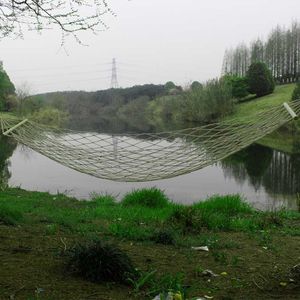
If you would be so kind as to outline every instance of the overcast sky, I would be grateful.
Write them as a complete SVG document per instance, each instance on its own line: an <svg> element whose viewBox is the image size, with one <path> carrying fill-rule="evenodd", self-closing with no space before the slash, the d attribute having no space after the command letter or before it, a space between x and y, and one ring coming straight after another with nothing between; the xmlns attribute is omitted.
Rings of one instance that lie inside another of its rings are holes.
<svg viewBox="0 0 300 300"><path fill-rule="evenodd" d="M23 40L15 40L7 38L0 41L0 58L4 63L4 67L16 86L28 83L33 93L63 90L96 90L110 88L111 62L114 56L117 62L119 86L123 87L147 83L164 83L171 80L180 85L185 85L194 80L204 81L219 76L225 49L236 45L241 42L249 42L258 36L262 38L266 37L272 28L278 24L287 26L299 16L300 6L300 0L162 0L109 0L118 17L106 16L105 20L110 29L95 36L90 34L81 35L81 40L90 46L81 46L71 39L67 40L63 49L61 45L61 33L57 30L45 31L41 35L32 32L26 33Z"/></svg>

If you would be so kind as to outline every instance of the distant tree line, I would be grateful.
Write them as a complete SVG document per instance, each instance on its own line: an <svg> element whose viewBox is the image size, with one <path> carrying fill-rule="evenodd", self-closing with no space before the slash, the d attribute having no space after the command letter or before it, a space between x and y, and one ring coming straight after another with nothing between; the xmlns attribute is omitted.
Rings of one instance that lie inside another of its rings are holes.
<svg viewBox="0 0 300 300"><path fill-rule="evenodd" d="M300 78L300 23L296 21L293 21L289 29L279 26L272 30L266 41L264 41L259 38L252 42L249 46L243 43L239 45L235 48L226 50L224 57L222 71L223 75L227 74L241 76L245 76L250 65L256 62L264 62L271 71L273 78L279 83L289 83L298 81Z"/></svg>

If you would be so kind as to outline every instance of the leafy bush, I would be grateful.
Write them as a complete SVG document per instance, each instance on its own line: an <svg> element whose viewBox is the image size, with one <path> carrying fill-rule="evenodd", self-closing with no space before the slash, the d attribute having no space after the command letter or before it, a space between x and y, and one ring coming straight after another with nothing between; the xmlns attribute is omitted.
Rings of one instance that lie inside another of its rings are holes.
<svg viewBox="0 0 300 300"><path fill-rule="evenodd" d="M249 87L248 85L247 78L234 75L225 75L225 76L221 78L230 85L232 89L232 96L235 98L239 100L249 95Z"/></svg>
<svg viewBox="0 0 300 300"><path fill-rule="evenodd" d="M93 282L105 282L110 281L115 282L126 283L128 278L135 276L135 269L129 257L122 251L115 246L103 244L100 240L96 240L77 244L69 251L69 258L67 266L69 271Z"/></svg>
<svg viewBox="0 0 300 300"><path fill-rule="evenodd" d="M292 96L292 100L296 100L300 99L300 82L298 82L293 92Z"/></svg>
<svg viewBox="0 0 300 300"><path fill-rule="evenodd" d="M181 111L182 117L182 121L187 122L196 122L207 123L211 122L232 112L233 106L231 87L228 83L223 80L214 79L209 81L201 88L191 89L182 95L183 98Z"/></svg>
<svg viewBox="0 0 300 300"><path fill-rule="evenodd" d="M256 63L251 64L247 73L247 79L249 86L249 92L253 94L256 94L257 98L265 95L270 94L274 91L275 87L275 83L271 73L270 71L264 63L260 62L256 62Z"/></svg>
<svg viewBox="0 0 300 300"><path fill-rule="evenodd" d="M61 127L67 122L68 118L68 114L65 112L61 111L57 109L48 107L49 108L44 108L39 110L39 111L34 112L31 117L35 122L48 125L55 127Z"/></svg>
<svg viewBox="0 0 300 300"><path fill-rule="evenodd" d="M169 204L169 200L165 194L160 190L156 188L152 188L148 189L145 189L135 190L125 195L121 203L125 206L134 206L138 205L153 208L161 208L166 206Z"/></svg>

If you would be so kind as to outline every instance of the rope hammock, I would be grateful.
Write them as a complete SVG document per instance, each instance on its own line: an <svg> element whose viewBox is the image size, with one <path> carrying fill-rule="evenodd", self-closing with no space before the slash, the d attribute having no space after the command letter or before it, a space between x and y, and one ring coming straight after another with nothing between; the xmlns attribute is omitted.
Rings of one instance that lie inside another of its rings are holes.
<svg viewBox="0 0 300 300"><path fill-rule="evenodd" d="M293 101L288 104L280 105L245 118L225 121L197 127L165 132L137 134L115 135L74 131L48 127L26 119L22 121L14 118L0 117L2 134L11 136L19 142L59 163L83 173L109 180L133 182L144 181L150 181L169 178L195 171L212 164L248 146L259 139L272 132L293 119L300 113L300 101Z"/></svg>

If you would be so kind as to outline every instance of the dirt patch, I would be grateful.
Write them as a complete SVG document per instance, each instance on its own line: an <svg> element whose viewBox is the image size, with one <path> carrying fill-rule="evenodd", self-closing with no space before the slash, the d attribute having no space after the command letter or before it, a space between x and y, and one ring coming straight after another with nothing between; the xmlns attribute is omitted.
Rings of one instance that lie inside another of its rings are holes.
<svg viewBox="0 0 300 300"><path fill-rule="evenodd" d="M290 280L289 273L291 267L299 263L300 243L300 237L291 237L279 234L272 237L272 242L258 235L241 233L220 233L218 235L223 247L213 249L208 252L192 250L188 247L182 247L158 245L148 242L112 241L127 252L137 267L144 271L157 270L157 275L184 273L184 284L188 286L189 298L205 295L219 299L299 299L299 283ZM135 294L132 288L112 283L96 284L85 281L66 273L64 269L65 258L59 254L76 241L84 238L77 235L65 233L57 233L53 235L46 235L46 224L14 226L0 226L0 299L136 299L150 299L145 296ZM207 269L211 270L219 276L210 278L202 275L202 271Z"/></svg>

